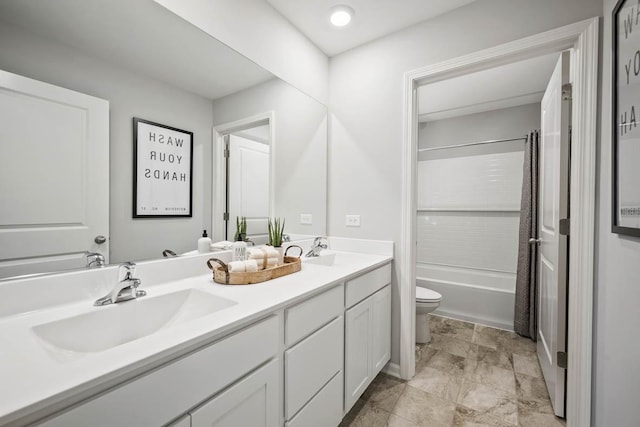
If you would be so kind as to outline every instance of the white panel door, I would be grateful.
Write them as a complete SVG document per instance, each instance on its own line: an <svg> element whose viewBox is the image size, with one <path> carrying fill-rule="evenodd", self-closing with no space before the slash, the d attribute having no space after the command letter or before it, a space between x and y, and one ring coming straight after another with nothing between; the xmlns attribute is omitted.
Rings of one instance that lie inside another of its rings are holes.
<svg viewBox="0 0 640 427"><path fill-rule="evenodd" d="M566 352L566 308L568 248L567 236L560 234L560 220L568 218L569 210L568 178L569 174L569 150L570 100L563 100L563 86L569 84L569 52L564 52L561 56L551 78L541 104L541 130L539 188L538 255L538 274L539 310L538 314L537 351L555 414L564 417L565 411L565 382L566 370L558 366L558 352Z"/></svg>
<svg viewBox="0 0 640 427"><path fill-rule="evenodd" d="M191 413L191 427L238 427L242 426L261 427L278 427L280 406L279 401L280 394L278 388L279 381L278 376L279 371L277 360L274 360L247 377L241 380Z"/></svg>
<svg viewBox="0 0 640 427"><path fill-rule="evenodd" d="M0 71L0 172L0 278L24 274L85 266L85 251L101 252L108 261L109 211L109 105L107 101L7 72ZM104 236L106 240L100 244L95 243L96 236Z"/></svg>
<svg viewBox="0 0 640 427"><path fill-rule="evenodd" d="M247 237L257 243L265 243L259 240L259 236L267 235L267 220L269 216L270 161L270 149L269 145L231 134L229 139L228 180L228 197L229 217L227 235L228 240L233 239L236 227L236 217L246 216L247 220Z"/></svg>

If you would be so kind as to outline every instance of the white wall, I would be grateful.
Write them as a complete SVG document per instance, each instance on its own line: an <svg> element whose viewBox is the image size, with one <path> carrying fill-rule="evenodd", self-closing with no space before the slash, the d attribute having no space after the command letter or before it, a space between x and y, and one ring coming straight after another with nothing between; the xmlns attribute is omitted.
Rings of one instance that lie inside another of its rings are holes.
<svg viewBox="0 0 640 427"><path fill-rule="evenodd" d="M401 161L403 94L403 74L407 71L555 28L602 14L602 0L541 0L537 1L517 0L509 1L483 0L331 58L329 76L330 96L329 205L328 226L330 235L391 240L398 245L400 241L401 199ZM399 363L399 291L396 271L393 284L392 331L392 362ZM358 228L345 227L345 214L361 214L362 227Z"/></svg>
<svg viewBox="0 0 640 427"><path fill-rule="evenodd" d="M205 166L211 159L212 108L211 101L160 82L94 58L78 50L30 34L11 26L0 24L0 69L57 85L105 99L110 102L110 212L111 262L156 258L161 257L161 250L168 248L178 253L194 249L204 227L210 223L211 168ZM132 117L138 117L194 132L193 175L193 218L155 219L132 219L132 176L133 172L132 153L133 148L132 131Z"/></svg>
<svg viewBox="0 0 640 427"><path fill-rule="evenodd" d="M328 99L328 58L287 20L281 15L265 0L154 0L164 6L269 71L325 104Z"/></svg>
<svg viewBox="0 0 640 427"><path fill-rule="evenodd" d="M637 426L640 421L640 406L637 401L640 394L640 371L637 364L640 359L640 342L638 338L638 327L640 323L640 278L640 239L620 236L611 232L611 80L611 15L616 0L605 0L603 8L604 24L602 28L603 53L602 58L602 95L601 102L602 106L598 185L598 228L596 238L597 247L596 284L594 299L594 373L592 410L594 415L592 423L596 426Z"/></svg>
<svg viewBox="0 0 640 427"><path fill-rule="evenodd" d="M275 142L271 154L275 159L274 208L275 216L286 219L285 230L286 234L326 235L327 187L327 110L325 106L282 80L276 78L267 82L217 100L213 104L214 125L225 124L270 111L274 113ZM304 214L312 214L312 225L300 225L300 215Z"/></svg>

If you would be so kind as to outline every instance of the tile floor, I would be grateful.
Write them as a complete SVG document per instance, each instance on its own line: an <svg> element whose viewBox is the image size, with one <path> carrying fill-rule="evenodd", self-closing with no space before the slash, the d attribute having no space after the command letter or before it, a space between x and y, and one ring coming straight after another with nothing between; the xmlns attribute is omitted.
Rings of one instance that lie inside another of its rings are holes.
<svg viewBox="0 0 640 427"><path fill-rule="evenodd" d="M408 382L383 374L377 377L341 423L340 427L366 427L389 426L399 427L432 426L436 427L481 426L501 427L506 426L542 426L546 427L565 426L565 421L554 416L542 375L536 356L536 344L511 332L437 316L430 315L432 341L427 345L418 345L416 349L416 375Z"/></svg>

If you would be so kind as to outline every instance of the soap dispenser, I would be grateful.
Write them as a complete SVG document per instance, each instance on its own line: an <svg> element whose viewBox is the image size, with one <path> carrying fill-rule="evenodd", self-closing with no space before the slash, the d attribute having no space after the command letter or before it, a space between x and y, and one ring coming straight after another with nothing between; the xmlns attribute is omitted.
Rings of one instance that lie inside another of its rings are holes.
<svg viewBox="0 0 640 427"><path fill-rule="evenodd" d="M212 243L211 238L208 237L207 232L208 231L204 230L201 238L199 238L197 244L199 254L200 253L205 253L210 252L210 248L211 244Z"/></svg>

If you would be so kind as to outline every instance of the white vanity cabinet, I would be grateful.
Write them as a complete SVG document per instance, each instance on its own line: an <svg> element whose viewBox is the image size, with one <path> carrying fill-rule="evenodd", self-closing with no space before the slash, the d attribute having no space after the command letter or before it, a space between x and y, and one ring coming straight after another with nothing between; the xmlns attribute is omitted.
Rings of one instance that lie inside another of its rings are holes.
<svg viewBox="0 0 640 427"><path fill-rule="evenodd" d="M340 285L285 310L285 342L284 363L285 377L284 383L285 393L285 427L335 427L340 423L343 413L343 400L342 396L344 344L344 285Z"/></svg>
<svg viewBox="0 0 640 427"><path fill-rule="evenodd" d="M58 426L62 427L90 425L94 427L131 426L156 426L165 425L183 414L191 415L191 425L225 426L230 425L248 425L277 426L279 417L279 399L278 362L279 320L277 315L266 319L232 334L205 347L140 376L114 389L89 400L43 423L47 427ZM244 419L251 420L261 419L259 423L228 424L228 420ZM189 425L186 417L177 420L177 426Z"/></svg>
<svg viewBox="0 0 640 427"><path fill-rule="evenodd" d="M255 426L276 427L279 421L279 408L278 401L279 395L278 390L279 378L278 359L270 362L245 378L239 381L230 388L204 404L200 407L190 412L191 422L190 427L222 427Z"/></svg>
<svg viewBox="0 0 640 427"><path fill-rule="evenodd" d="M347 282L346 287L345 336L345 392L344 413L348 412L376 376L390 359L391 297L391 266L388 264Z"/></svg>

